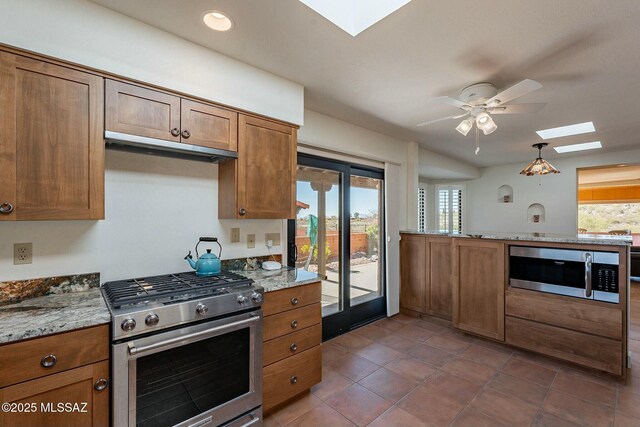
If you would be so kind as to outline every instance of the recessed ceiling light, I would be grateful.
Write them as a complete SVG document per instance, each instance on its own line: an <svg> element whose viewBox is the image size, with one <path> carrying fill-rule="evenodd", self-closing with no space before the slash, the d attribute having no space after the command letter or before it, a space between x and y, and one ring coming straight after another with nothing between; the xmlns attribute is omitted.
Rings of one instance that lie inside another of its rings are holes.
<svg viewBox="0 0 640 427"><path fill-rule="evenodd" d="M554 148L557 153L564 153L596 149L602 148L601 141L594 141L592 142L583 143L577 144L567 145L555 147Z"/></svg>
<svg viewBox="0 0 640 427"><path fill-rule="evenodd" d="M555 138L573 135L583 134L588 133L595 132L593 122L586 122L577 124L560 127L537 131L536 132L541 138L545 140Z"/></svg>
<svg viewBox="0 0 640 427"><path fill-rule="evenodd" d="M228 31L233 27L233 23L229 17L222 12L216 10L210 11L204 14L203 19L204 23L210 28L216 31L225 32L223 31Z"/></svg>

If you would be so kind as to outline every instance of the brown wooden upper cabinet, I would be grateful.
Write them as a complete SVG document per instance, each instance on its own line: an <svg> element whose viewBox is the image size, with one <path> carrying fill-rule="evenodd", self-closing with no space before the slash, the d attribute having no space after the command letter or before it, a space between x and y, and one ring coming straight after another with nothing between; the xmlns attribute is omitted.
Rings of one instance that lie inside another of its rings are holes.
<svg viewBox="0 0 640 427"><path fill-rule="evenodd" d="M504 341L505 292L505 245L501 242L477 239L460 238L454 239L453 274L453 325L460 329L497 340Z"/></svg>
<svg viewBox="0 0 640 427"><path fill-rule="evenodd" d="M238 113L206 103L198 102L167 93L113 80L106 80L106 115L105 130L113 132L184 143L212 148L237 151Z"/></svg>
<svg viewBox="0 0 640 427"><path fill-rule="evenodd" d="M297 157L297 128L250 116L239 114L238 160L222 162L219 166L219 202L218 206L219 218L274 219L295 218L296 177Z"/></svg>
<svg viewBox="0 0 640 427"><path fill-rule="evenodd" d="M0 220L84 220L104 218L104 200L103 79L96 75L0 51Z"/></svg>

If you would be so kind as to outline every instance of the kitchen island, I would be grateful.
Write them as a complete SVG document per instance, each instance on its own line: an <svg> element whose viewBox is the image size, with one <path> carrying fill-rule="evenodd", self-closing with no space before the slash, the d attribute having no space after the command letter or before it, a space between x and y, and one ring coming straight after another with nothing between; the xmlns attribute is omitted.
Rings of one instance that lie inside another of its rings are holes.
<svg viewBox="0 0 640 427"><path fill-rule="evenodd" d="M630 239L622 236L563 235L535 233L479 233L460 235L404 230L401 234L401 312L415 316L434 315L450 319L455 327L466 332L619 376L626 376L627 360L629 272Z"/></svg>

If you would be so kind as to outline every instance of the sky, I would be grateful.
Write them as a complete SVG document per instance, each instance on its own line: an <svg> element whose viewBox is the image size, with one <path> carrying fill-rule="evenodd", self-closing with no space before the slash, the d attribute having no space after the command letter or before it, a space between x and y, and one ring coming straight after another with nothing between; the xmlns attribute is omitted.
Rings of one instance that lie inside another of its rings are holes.
<svg viewBox="0 0 640 427"><path fill-rule="evenodd" d="M378 211L378 199L377 190L352 187L351 192L351 213L359 212L361 217L368 216L371 210ZM305 209L301 210L298 216L302 218L310 214L317 215L317 192L311 189L310 183L306 182L297 182L297 200L310 205L309 209ZM326 193L326 216L337 216L339 205L339 188L335 184L330 191Z"/></svg>

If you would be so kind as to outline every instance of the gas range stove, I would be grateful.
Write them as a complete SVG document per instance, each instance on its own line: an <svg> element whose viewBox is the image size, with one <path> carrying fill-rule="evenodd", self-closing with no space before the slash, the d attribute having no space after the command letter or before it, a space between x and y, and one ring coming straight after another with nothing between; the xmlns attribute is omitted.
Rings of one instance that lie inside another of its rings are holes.
<svg viewBox="0 0 640 427"><path fill-rule="evenodd" d="M107 282L100 288L112 314L112 328L114 341L151 333L176 326L247 310L259 309L263 299L263 287L254 284L253 280L232 272L222 272L216 276L199 277L193 272L185 272L158 276Z"/></svg>

